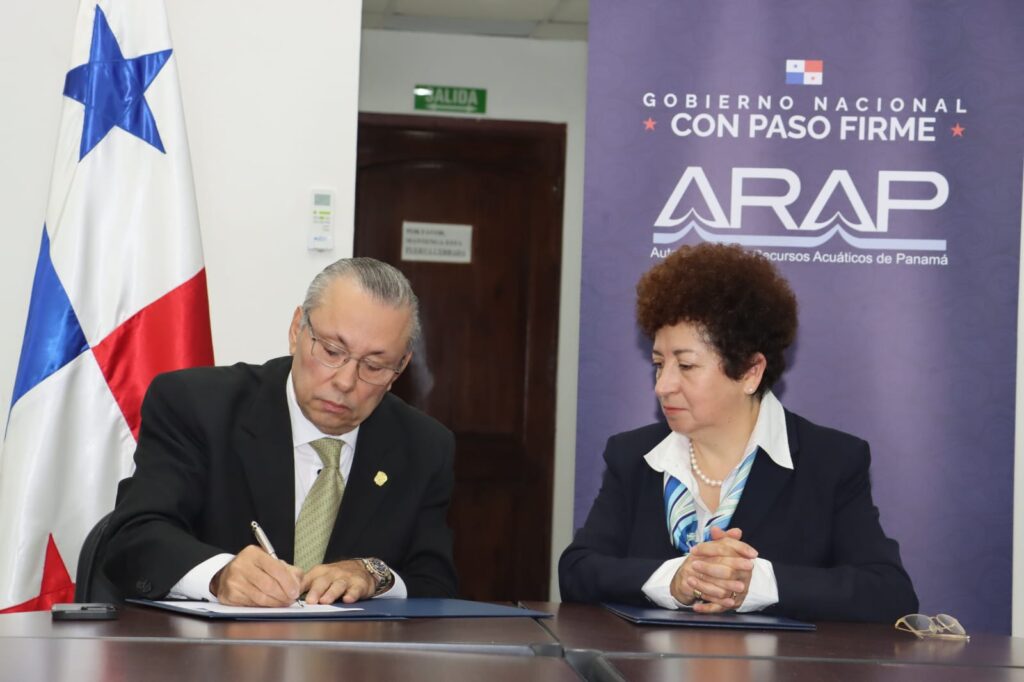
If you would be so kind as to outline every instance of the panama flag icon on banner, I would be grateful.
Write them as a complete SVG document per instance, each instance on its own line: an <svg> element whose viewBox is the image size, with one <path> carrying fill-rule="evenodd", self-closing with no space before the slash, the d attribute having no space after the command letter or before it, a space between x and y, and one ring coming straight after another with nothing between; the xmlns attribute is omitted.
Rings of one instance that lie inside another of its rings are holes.
<svg viewBox="0 0 1024 682"><path fill-rule="evenodd" d="M824 64L822 60L809 60L791 59L786 61L786 84L809 85L822 85L823 81L823 76Z"/></svg>
<svg viewBox="0 0 1024 682"><path fill-rule="evenodd" d="M73 601L73 578L81 545L90 528L113 507L117 481L131 473L142 397L155 373L213 362L206 283L195 196L176 69L163 0L90 0L81 2L72 45L72 62L63 85L63 110L39 254L0 463L0 612L48 609L52 603Z"/></svg>

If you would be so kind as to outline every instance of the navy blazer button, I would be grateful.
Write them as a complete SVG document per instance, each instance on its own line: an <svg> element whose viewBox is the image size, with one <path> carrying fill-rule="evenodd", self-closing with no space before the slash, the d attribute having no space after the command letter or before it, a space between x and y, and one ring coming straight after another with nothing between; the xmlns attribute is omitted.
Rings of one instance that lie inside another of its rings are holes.
<svg viewBox="0 0 1024 682"><path fill-rule="evenodd" d="M150 581L142 579L136 582L136 589L141 593L147 594L152 590L152 585Z"/></svg>

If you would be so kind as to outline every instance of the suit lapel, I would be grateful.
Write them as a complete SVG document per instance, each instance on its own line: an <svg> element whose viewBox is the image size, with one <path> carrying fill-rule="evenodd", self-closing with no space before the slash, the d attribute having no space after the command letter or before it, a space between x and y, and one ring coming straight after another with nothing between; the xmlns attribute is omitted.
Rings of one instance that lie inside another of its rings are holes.
<svg viewBox="0 0 1024 682"><path fill-rule="evenodd" d="M751 537L768 516L779 495L790 481L798 463L799 444L794 423L788 410L786 414L787 436L793 461L794 470L786 469L778 465L762 450L758 452L748 478L747 483L729 525L743 530L745 540Z"/></svg>
<svg viewBox="0 0 1024 682"><path fill-rule="evenodd" d="M396 484L400 484L406 469L404 440L400 437L396 419L393 414L394 397L386 393L382 402L361 425L356 446L356 450L336 523L327 547L325 561L335 561L349 557L351 547L365 528L372 523L378 508ZM378 485L377 479L379 473L383 473L387 480Z"/></svg>
<svg viewBox="0 0 1024 682"><path fill-rule="evenodd" d="M641 475L637 477L636 489L633 494L633 499L637 500L638 507L636 516L639 521L637 530L638 544L647 551L653 552L651 556L669 558L681 555L675 546L668 531L667 512L664 499L664 473L652 469L641 456L637 464L641 469Z"/></svg>
<svg viewBox="0 0 1024 682"><path fill-rule="evenodd" d="M279 558L291 563L294 551L294 451L285 385L291 365L289 357L271 361L264 366L264 379L255 395L248 413L241 421L233 441L240 459L256 512L255 520L259 522L274 545Z"/></svg>

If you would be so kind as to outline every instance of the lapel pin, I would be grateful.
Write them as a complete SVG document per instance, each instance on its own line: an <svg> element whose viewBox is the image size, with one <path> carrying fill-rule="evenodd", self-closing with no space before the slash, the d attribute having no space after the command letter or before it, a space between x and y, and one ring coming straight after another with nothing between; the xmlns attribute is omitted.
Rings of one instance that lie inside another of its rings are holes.
<svg viewBox="0 0 1024 682"><path fill-rule="evenodd" d="M388 480L388 477L386 473L382 471L378 471L374 478L374 482L378 487L382 487Z"/></svg>

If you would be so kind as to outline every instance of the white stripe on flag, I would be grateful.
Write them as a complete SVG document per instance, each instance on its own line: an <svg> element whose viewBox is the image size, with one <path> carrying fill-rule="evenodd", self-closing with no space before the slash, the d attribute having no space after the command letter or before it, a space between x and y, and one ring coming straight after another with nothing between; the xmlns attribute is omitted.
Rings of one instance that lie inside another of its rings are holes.
<svg viewBox="0 0 1024 682"><path fill-rule="evenodd" d="M81 541L95 522L112 508L117 481L129 474L135 442L91 352L87 351L23 395L11 410L0 478L0 541L5 549L0 555L0 606L20 603L38 594L48 534L53 533L69 573L74 577Z"/></svg>

